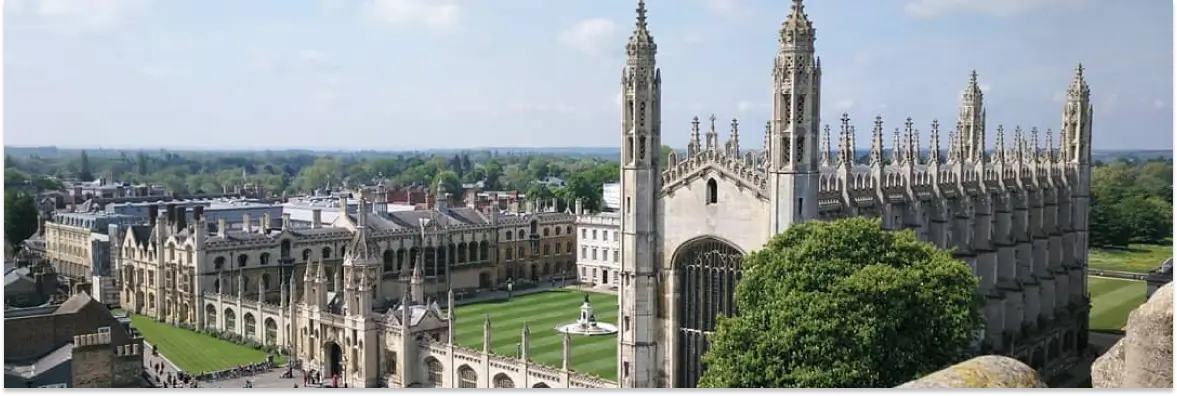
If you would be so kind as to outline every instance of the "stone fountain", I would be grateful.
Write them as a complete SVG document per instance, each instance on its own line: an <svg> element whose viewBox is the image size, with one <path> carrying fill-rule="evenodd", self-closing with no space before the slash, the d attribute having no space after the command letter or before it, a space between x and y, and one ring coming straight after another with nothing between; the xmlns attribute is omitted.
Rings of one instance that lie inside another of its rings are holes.
<svg viewBox="0 0 1177 396"><path fill-rule="evenodd" d="M560 325L555 328L558 332L580 335L589 335L587 336L615 334L618 330L613 324L599 322L596 320L594 311L589 299L589 295L585 294L583 303L580 308L580 315L576 322Z"/></svg>

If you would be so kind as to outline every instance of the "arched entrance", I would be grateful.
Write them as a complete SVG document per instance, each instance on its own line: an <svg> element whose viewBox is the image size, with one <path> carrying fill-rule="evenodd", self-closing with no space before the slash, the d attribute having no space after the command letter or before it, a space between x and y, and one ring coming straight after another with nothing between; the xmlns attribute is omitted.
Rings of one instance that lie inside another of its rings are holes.
<svg viewBox="0 0 1177 396"><path fill-rule="evenodd" d="M330 374L339 374L342 376L344 372L343 361L343 351L339 344L335 342L330 342L328 346L329 350L328 357L329 355L329 362Z"/></svg>
<svg viewBox="0 0 1177 396"><path fill-rule="evenodd" d="M676 250L673 261L676 274L677 341L675 346L679 365L675 384L679 387L695 387L705 370L701 357L707 350L709 345L705 337L715 330L718 315L732 316L735 312L734 295L736 285L742 275L741 264L743 260L743 253L732 244L713 237L702 237L683 244Z"/></svg>

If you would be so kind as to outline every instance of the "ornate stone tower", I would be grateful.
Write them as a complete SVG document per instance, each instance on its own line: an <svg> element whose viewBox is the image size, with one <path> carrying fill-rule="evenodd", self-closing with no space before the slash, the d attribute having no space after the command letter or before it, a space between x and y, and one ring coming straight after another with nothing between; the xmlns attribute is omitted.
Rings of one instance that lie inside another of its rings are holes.
<svg viewBox="0 0 1177 396"><path fill-rule="evenodd" d="M623 195L621 209L621 286L619 296L619 308L622 323L619 340L618 382L620 387L658 387L664 384L661 373L662 355L658 341L660 332L656 300L660 297L659 279L658 226L660 222L656 204L661 187L659 159L661 146L660 115L660 99L661 77L655 61L657 47L647 27L645 2L639 0L636 8L637 16L635 29L626 47L628 58L622 73L622 153L621 179Z"/></svg>
<svg viewBox="0 0 1177 396"><path fill-rule="evenodd" d="M1090 98L1090 89L1085 80L1083 65L1079 64L1076 69L1074 77L1068 89L1063 114L1061 137L1062 158L1068 168L1067 172L1075 172L1075 185L1069 186L1074 204L1071 214L1076 231L1076 241L1070 245L1076 247L1074 253L1078 262L1085 267L1088 263L1090 196L1092 162L1091 158L1092 144L1091 140L1093 108ZM1087 293L1086 278L1084 278L1080 293Z"/></svg>
<svg viewBox="0 0 1177 396"><path fill-rule="evenodd" d="M772 234L783 232L791 225L817 216L817 196L820 171L818 164L818 136L820 121L820 88L821 74L820 61L815 55L815 29L805 13L802 0L794 0L791 12L782 25L779 38L780 46L773 70L773 111L769 145L768 177L772 216L770 230Z"/></svg>
<svg viewBox="0 0 1177 396"><path fill-rule="evenodd" d="M958 137L966 158L960 160L976 164L985 162L985 111L983 99L983 93L979 85L977 72L973 71L970 75L970 80L962 95L958 119Z"/></svg>

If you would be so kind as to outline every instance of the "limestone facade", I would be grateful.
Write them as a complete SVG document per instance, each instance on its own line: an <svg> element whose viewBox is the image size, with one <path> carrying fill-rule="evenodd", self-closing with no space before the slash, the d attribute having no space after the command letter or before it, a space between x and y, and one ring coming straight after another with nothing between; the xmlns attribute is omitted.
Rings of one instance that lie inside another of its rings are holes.
<svg viewBox="0 0 1177 396"><path fill-rule="evenodd" d="M574 215L550 211L510 214L441 205L434 209L397 212L370 211L367 192L359 192L359 209L353 214L342 214L331 224L312 223L311 228L293 228L285 217L279 229L261 226L272 222L264 217L257 225L246 220L239 230L228 230L223 221L214 227L199 213L193 213L194 224L183 223L184 208L166 208L177 216L161 220L152 214L149 226L131 226L118 246L123 308L168 322L239 334L263 344L283 346L310 368L321 369L329 377L337 372L349 387L461 387L473 384L482 387L608 387L613 385L597 377L574 372L570 358L562 368L546 367L522 357L506 357L453 344L452 309L443 310L436 302L444 297L452 305L457 294L496 287L510 280L514 282L542 281L574 271Z"/></svg>
<svg viewBox="0 0 1177 396"><path fill-rule="evenodd" d="M1086 290L1092 115L1090 92L1081 67L1077 68L1066 94L1058 142L1049 129L1042 140L1038 129L995 127L996 146L987 148L988 122L978 76L973 72L963 93L956 127L942 137L938 120L930 121L927 147L920 144L915 122L909 118L896 128L889 148L882 118L872 120L870 151L861 159L850 117L844 113L832 128L821 123L821 64L814 50L816 32L800 0L793 0L792 11L782 25L772 78L772 117L765 125L763 149L751 151L742 145L740 123L732 119L728 140L721 142L713 115L705 132L696 116L685 155L671 153L665 171L660 171L662 79L655 60L657 47L648 28L644 1L638 1L636 28L626 47L628 57L622 72L621 277L618 379L621 387L693 387L704 370L701 360L718 314L734 314L732 299L743 255L761 247L774 235L799 222L857 216L881 218L885 228L914 230L921 239L955 251L980 280L986 326L977 339L977 352L1015 357L1048 378L1067 369L1085 348L1090 303Z"/></svg>
<svg viewBox="0 0 1177 396"><path fill-rule="evenodd" d="M620 278L619 272L620 266L620 235L619 224L620 218L614 213L606 213L585 214L578 211L576 222L577 241L576 260L578 279L583 283L587 283L602 287L616 287Z"/></svg>

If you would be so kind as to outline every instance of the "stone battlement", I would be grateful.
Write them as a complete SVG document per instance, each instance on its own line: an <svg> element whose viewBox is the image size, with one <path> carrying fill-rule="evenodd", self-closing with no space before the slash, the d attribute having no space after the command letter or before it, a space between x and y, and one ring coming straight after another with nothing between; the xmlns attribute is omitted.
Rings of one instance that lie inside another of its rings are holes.
<svg viewBox="0 0 1177 396"><path fill-rule="evenodd" d="M115 347L115 355L119 357L133 357L141 355L141 346L137 344L129 344Z"/></svg>

